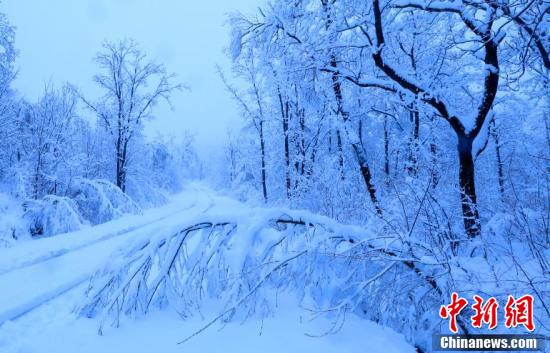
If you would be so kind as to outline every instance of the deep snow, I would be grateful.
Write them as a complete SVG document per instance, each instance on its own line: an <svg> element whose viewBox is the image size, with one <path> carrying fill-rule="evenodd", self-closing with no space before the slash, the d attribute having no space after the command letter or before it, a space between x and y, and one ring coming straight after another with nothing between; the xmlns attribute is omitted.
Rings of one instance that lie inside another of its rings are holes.
<svg viewBox="0 0 550 353"><path fill-rule="evenodd" d="M153 236L163 231L169 231L214 207L231 210L241 205L237 201L217 196L197 184L176 197L166 206L150 210L139 216L127 216L111 222L76 232L48 238L20 242L11 248L0 249L0 291L2 295L0 302L0 352L12 353L119 352L222 352L226 353L261 352L301 352L308 351L321 353L372 352L414 352L413 348L405 342L404 338L393 331L370 322L349 316L342 328L335 333L326 334L334 325L334 319L322 316L312 320L310 314L291 300L282 300L274 317L250 319L244 322L236 321L224 325L216 324L184 344L176 344L206 324L216 314L202 311L203 317L197 316L183 320L172 310L153 311L146 316L124 319L119 328L106 328L103 335L98 335L99 320L80 317L74 310L82 304L90 277L116 253L138 240Z"/></svg>

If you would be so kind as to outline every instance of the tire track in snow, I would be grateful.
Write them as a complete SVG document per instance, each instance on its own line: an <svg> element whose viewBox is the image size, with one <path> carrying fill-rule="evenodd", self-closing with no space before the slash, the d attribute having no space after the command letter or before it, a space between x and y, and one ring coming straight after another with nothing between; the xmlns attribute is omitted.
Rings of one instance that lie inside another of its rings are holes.
<svg viewBox="0 0 550 353"><path fill-rule="evenodd" d="M36 299L33 303L29 303L12 308L0 313L0 327L6 322L16 320L32 311L41 306L79 286L83 284L88 281L90 277L88 275L84 275L79 278L72 281L56 289L55 291L51 292L44 293L36 298Z"/></svg>
<svg viewBox="0 0 550 353"><path fill-rule="evenodd" d="M115 232L108 233L93 240L72 247L68 247L53 251L22 262L12 266L7 266L1 269L0 270L0 276L16 270L35 265L64 255L71 252L80 250L87 247L91 246L100 242L106 241L115 237L121 236L140 229L154 223L162 221L172 216L190 209L196 206L194 203L193 205L152 220L151 222L135 226L131 226Z"/></svg>
<svg viewBox="0 0 550 353"><path fill-rule="evenodd" d="M181 221L180 217L188 211L195 215L206 212L214 205L213 197L208 196L208 203L196 202L185 208L157 218L153 221L143 225L130 227L123 230L105 235L90 242L84 243L69 249L65 249L34 259L9 270L0 275L0 291L2 295L2 301L0 301L0 326L6 322L16 320L41 306L83 284L108 260L113 251L121 247L134 237L129 238L122 235L133 235L137 237L149 236L168 227L177 225Z"/></svg>

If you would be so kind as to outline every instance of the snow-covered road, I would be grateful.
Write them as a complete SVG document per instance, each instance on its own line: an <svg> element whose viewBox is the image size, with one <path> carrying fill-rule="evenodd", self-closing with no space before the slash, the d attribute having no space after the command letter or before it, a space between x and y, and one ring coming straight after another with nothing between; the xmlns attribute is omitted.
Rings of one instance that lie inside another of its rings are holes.
<svg viewBox="0 0 550 353"><path fill-rule="evenodd" d="M147 211L141 215L124 217L108 223L55 237L21 242L12 248L0 249L0 352L24 353L107 352L221 352L225 353L262 352L281 352L281 337L286 337L284 352L314 351L319 352L412 352L412 347L406 344L400 335L371 323L352 318L349 325L336 335L329 335L318 338L307 337L304 333L321 334L332 326L331 319L321 319L314 322L303 321L295 306L289 305L268 322L253 319L244 324L230 324L222 331L210 330L182 346L175 344L202 324L200 316L184 321L172 312L157 312L136 321L128 320L121 329L109 330L105 336L97 336L97 320L79 317L74 310L82 301L90 278L120 251L162 232L171 232L210 210L235 208L242 205L230 199L216 196L210 190L194 185L165 206ZM364 330L370 331L366 336Z"/></svg>
<svg viewBox="0 0 550 353"><path fill-rule="evenodd" d="M166 206L148 211L141 215L127 217L83 230L54 237L24 242L13 248L0 249L0 289L3 297L0 303L0 325L7 321L13 320L73 288L88 281L101 266L106 263L113 252L125 246L127 242L139 237L147 236L176 225L184 220L206 211L211 205L211 199L205 196L204 190L193 189L176 198Z"/></svg>

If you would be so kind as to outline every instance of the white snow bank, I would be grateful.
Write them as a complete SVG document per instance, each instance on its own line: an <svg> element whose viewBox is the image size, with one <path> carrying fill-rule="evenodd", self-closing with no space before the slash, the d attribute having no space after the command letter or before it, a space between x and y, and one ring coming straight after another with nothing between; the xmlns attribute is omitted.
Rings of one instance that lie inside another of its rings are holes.
<svg viewBox="0 0 550 353"><path fill-rule="evenodd" d="M7 353L117 353L121 352L144 353L158 352L167 353L282 353L302 353L306 352L325 353L414 353L413 347L406 343L403 337L391 330L349 315L342 329L332 334L325 334L334 324L332 319L325 317L310 320L310 316L291 302L282 303L274 317L270 317L262 320L252 318L243 323L235 322L214 326L187 342L179 345L177 343L203 325L204 321L197 317L184 320L172 311L156 311L147 316L125 322L120 328L107 330L102 337L97 334L97 320L78 318L70 310L82 295L83 288L78 288L35 312L18 320L0 326L0 351ZM205 312L205 318L209 317L210 313Z"/></svg>

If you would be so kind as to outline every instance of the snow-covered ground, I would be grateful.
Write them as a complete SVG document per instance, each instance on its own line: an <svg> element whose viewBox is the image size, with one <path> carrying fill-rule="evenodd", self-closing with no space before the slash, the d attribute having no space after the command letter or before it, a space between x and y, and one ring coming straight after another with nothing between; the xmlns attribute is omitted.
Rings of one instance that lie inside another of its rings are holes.
<svg viewBox="0 0 550 353"><path fill-rule="evenodd" d="M107 328L98 336L98 320L78 316L75 309L82 304L90 277L106 263L114 253L131 245L137 239L143 239L185 223L213 207L230 208L239 207L239 203L220 197L197 185L177 196L166 206L150 210L139 216L129 216L101 225L76 232L49 238L21 242L12 248L0 249L0 352L26 353L105 352L218 352L230 353L255 352L339 352L414 352L413 348L404 341L403 337L388 329L350 316L343 327L335 333L327 334L335 323L330 318L322 317L310 321L310 316L290 300L283 302L275 316L261 320L252 318L244 322L235 321L223 326L217 323L189 341L180 345L176 344L201 327L215 314L203 311L203 317L197 316L183 320L172 310L154 311L145 316L124 320L119 328Z"/></svg>
<svg viewBox="0 0 550 353"><path fill-rule="evenodd" d="M168 353L174 352L213 353L301 353L305 352L328 353L353 353L358 352L381 353L411 353L415 350L405 342L402 337L389 329L385 329L372 323L350 317L342 329L335 334L322 335L332 327L333 321L326 319L317 319L311 322L290 304L273 317L262 321L251 319L243 323L235 322L223 326L215 325L183 344L177 344L204 324L199 317L183 320L173 311L152 312L149 316L124 321L119 328L108 328L101 337L97 332L97 321L93 319L78 318L72 311L81 298L83 288L79 288L12 322L5 323L0 329L0 351L4 353L118 353L122 352L145 353L157 352Z"/></svg>

